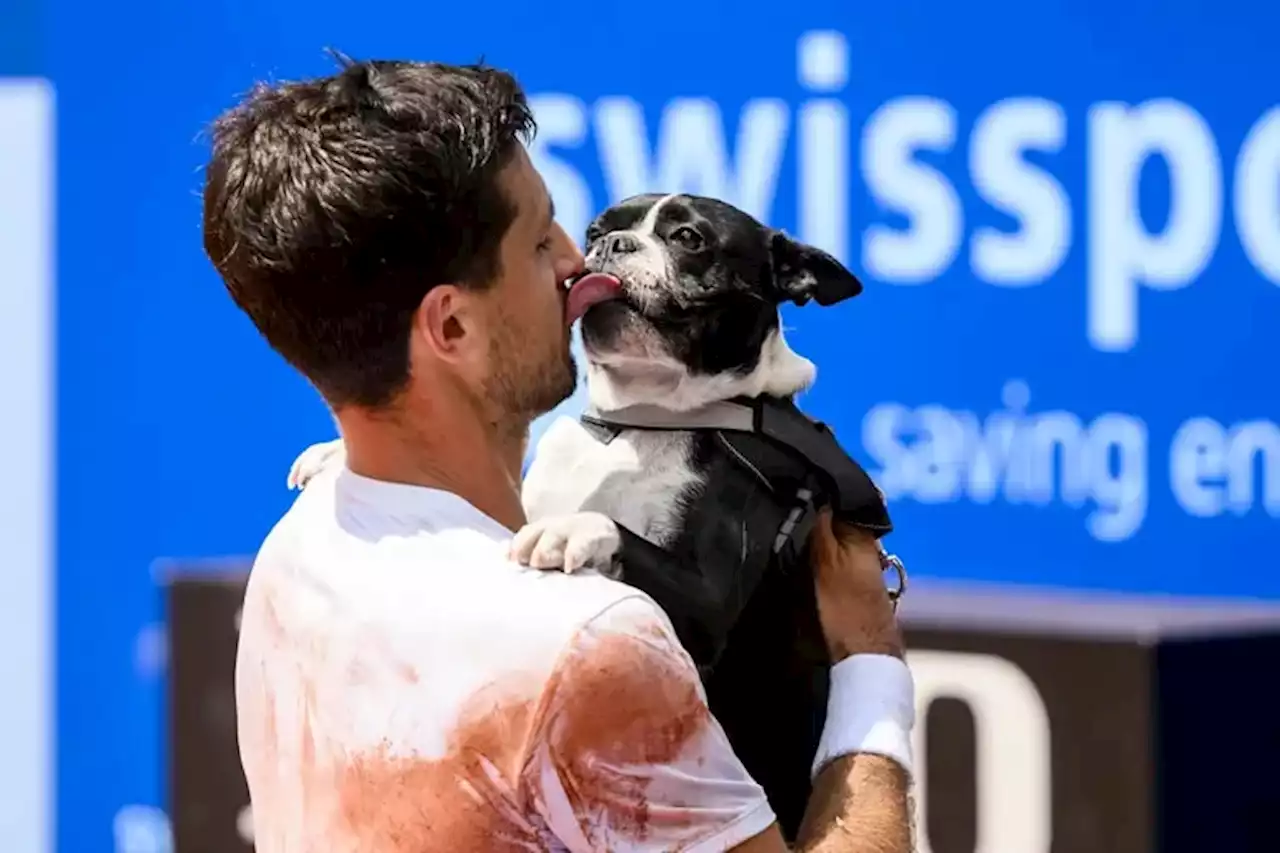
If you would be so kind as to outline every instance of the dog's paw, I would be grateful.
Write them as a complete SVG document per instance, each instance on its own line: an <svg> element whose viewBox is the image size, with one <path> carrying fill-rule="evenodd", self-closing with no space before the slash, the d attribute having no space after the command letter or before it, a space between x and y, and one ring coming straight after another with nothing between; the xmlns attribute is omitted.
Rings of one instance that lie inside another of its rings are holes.
<svg viewBox="0 0 1280 853"><path fill-rule="evenodd" d="M289 489L303 489L309 481L330 465L340 461L344 458L345 450L342 439L314 444L307 448L295 459L288 474L287 485Z"/></svg>
<svg viewBox="0 0 1280 853"><path fill-rule="evenodd" d="M617 525L605 515L591 511L550 517L526 525L512 538L511 557L519 563L542 569L562 569L570 574L582 568L591 568L606 574L611 572L613 559L621 547L621 538Z"/></svg>

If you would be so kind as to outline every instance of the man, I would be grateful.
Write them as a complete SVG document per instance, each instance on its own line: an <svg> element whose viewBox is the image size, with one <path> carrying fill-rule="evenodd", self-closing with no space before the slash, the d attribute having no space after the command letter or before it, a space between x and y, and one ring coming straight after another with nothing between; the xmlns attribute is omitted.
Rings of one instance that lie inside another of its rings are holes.
<svg viewBox="0 0 1280 853"><path fill-rule="evenodd" d="M576 381L564 311L564 282L581 270L582 254L554 220L551 200L523 145L534 127L523 95L513 78L494 69L399 62L347 63L335 76L256 91L217 121L204 198L204 244L232 296L274 348L313 383L336 413L348 463L313 480L262 544L245 596L236 678L239 736L260 853L566 850L781 852L785 847L762 791L747 774L707 709L696 671L660 609L645 594L595 575L571 576L521 568L507 558L511 535L523 524L518 480L528 423L570 394ZM911 689L874 542L822 526L816 540L820 607L835 665L831 722L801 849L893 853L909 850L907 807Z"/></svg>

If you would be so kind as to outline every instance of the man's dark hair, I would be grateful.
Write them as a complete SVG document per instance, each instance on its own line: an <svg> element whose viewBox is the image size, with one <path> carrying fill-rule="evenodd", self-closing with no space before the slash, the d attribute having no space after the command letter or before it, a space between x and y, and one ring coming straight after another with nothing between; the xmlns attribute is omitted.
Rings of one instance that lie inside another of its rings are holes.
<svg viewBox="0 0 1280 853"><path fill-rule="evenodd" d="M485 286L499 273L499 246L516 213L497 176L535 129L524 93L511 75L489 67L394 61L353 62L340 57L343 67L333 76L274 86L258 85L242 103L216 119L204 193L204 247L237 305L245 311L271 346L311 381L331 405L383 406L408 383L408 349L414 312L431 286L448 282Z"/></svg>

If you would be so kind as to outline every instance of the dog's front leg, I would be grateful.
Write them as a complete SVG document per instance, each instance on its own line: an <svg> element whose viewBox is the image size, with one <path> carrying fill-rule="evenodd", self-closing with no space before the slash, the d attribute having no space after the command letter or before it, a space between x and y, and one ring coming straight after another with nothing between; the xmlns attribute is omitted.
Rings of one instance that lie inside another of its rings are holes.
<svg viewBox="0 0 1280 853"><path fill-rule="evenodd" d="M518 531L512 541L511 556L519 563L542 569L561 569L571 573L584 567L615 578L617 573L616 559L621 547L621 536L617 524L603 514L592 512L579 512L569 514L549 516L531 522Z"/></svg>
<svg viewBox="0 0 1280 853"><path fill-rule="evenodd" d="M314 444L305 449L294 461L288 474L287 485L289 489L304 489L309 481L330 465L341 464L345 459L345 448L341 438L331 441Z"/></svg>
<svg viewBox="0 0 1280 853"><path fill-rule="evenodd" d="M734 592L741 579L736 571L718 572L706 571L693 555L679 556L653 543L599 513L583 512L546 517L529 523L518 532L512 541L512 558L522 564L544 569L562 569L569 573L586 566L647 593L665 611L684 647L699 666L714 664L725 646L729 627L736 621L742 602L736 601Z"/></svg>

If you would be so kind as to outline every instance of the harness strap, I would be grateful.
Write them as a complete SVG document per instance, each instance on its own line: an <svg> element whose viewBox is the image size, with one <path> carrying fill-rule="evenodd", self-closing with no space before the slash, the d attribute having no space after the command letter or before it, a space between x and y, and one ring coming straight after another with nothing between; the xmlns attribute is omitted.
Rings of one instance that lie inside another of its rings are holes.
<svg viewBox="0 0 1280 853"><path fill-rule="evenodd" d="M808 417L789 400L768 397L716 401L692 410L673 411L646 404L603 412L591 407L582 416L581 420L599 436L599 430L606 430L610 441L623 429L668 430L710 430L761 435L801 457L827 484L834 510L837 514L881 535L892 531L892 525L880 491L863 469L841 448L829 427Z"/></svg>
<svg viewBox="0 0 1280 853"><path fill-rule="evenodd" d="M591 406L580 417L581 423L598 441L608 444L625 430L713 431L724 449L782 502L785 514L770 547L783 570L798 564L821 505L830 504L837 515L882 537L894 529L882 493L859 464L842 449L829 427L808 417L788 399L761 397L717 401L693 410L677 412L650 405L639 405L603 412ZM624 529L624 555L629 581L651 593L670 614L684 643L694 649L704 677L717 659L727 636L728 624L714 629L716 614L723 618L723 593L700 587L677 589L662 550ZM895 607L907 584L901 561L886 553L881 545L882 568L895 570L897 584L889 591ZM777 484L790 483L795 495L787 497L776 494ZM807 463L807 471L798 475L793 463L797 455Z"/></svg>
<svg viewBox="0 0 1280 853"><path fill-rule="evenodd" d="M669 430L692 430L703 429L753 432L757 429L754 406L733 400L715 402L694 409L677 412L646 404L639 404L603 413L591 406L583 415L581 419L599 424L634 429Z"/></svg>

